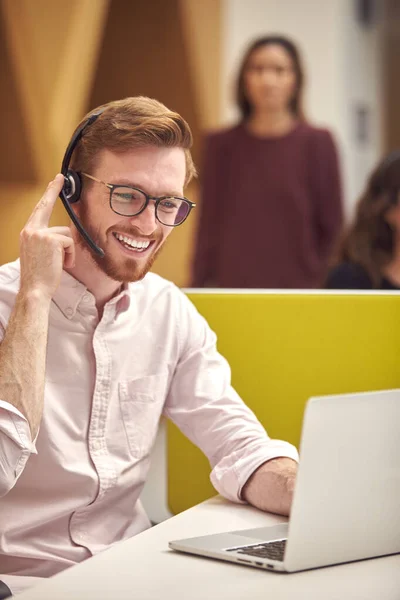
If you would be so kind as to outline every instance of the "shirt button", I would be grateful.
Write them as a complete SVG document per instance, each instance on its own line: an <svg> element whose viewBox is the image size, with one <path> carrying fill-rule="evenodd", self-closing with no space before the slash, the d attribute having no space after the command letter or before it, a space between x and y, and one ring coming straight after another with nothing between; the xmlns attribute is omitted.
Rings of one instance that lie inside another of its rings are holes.
<svg viewBox="0 0 400 600"><path fill-rule="evenodd" d="M73 309L71 307L67 307L65 311L65 314L69 317L71 317L73 314Z"/></svg>
<svg viewBox="0 0 400 600"><path fill-rule="evenodd" d="M90 301L90 295L87 293L85 293L82 298L82 302L87 303L91 302Z"/></svg>

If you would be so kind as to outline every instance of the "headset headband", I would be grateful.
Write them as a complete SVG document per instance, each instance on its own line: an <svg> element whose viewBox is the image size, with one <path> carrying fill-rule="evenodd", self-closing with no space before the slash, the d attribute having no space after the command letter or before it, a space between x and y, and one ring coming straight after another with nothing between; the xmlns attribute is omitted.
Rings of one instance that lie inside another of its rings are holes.
<svg viewBox="0 0 400 600"><path fill-rule="evenodd" d="M77 144L82 137L84 130L96 120L102 113L105 109L100 109L102 110L97 111L90 116L76 131L73 136L67 148L62 162L61 173L66 176L68 172L69 164L74 150Z"/></svg>

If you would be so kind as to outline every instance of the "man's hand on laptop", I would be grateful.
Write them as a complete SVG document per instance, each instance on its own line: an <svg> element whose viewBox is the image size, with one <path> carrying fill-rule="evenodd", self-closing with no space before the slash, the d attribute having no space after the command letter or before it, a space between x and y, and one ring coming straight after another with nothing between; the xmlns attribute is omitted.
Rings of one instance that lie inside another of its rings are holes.
<svg viewBox="0 0 400 600"><path fill-rule="evenodd" d="M262 464L250 477L247 481L242 490L242 498L250 504L264 511L284 515L289 515L292 502L296 475L298 465L294 460L284 457L279 457L268 461Z"/></svg>

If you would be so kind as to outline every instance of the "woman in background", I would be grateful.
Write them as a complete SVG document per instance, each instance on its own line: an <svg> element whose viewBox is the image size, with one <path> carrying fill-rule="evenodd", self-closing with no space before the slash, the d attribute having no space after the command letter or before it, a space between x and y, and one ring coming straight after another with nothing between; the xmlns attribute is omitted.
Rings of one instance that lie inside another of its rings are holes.
<svg viewBox="0 0 400 600"><path fill-rule="evenodd" d="M313 127L303 118L302 105L303 72L297 48L290 40L279 36L258 38L245 53L239 73L237 84L237 101L242 118L235 127L208 135L203 155L200 216L194 259L192 285L196 287L295 288L312 288L321 285L328 258L342 221L341 190L336 148L331 135L327 130Z"/></svg>
<svg viewBox="0 0 400 600"><path fill-rule="evenodd" d="M400 289L400 149L388 155L377 167L371 176L364 192L358 203L355 217L341 241L335 268L329 273L325 287L332 289Z"/></svg>

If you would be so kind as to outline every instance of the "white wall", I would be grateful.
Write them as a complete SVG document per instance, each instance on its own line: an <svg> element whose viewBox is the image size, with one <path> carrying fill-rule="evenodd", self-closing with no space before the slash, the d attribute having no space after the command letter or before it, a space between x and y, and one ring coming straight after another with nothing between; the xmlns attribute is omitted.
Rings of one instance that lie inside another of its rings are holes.
<svg viewBox="0 0 400 600"><path fill-rule="evenodd" d="M376 21L373 27L362 26L355 18L353 1L343 0L340 18L340 31L343 42L341 57L341 77L343 93L342 103L344 112L340 131L343 147L345 172L347 177L348 193L351 204L358 197L370 172L381 157L383 147L384 131L383 112L384 108L383 85L383 24L382 15L379 10L381 3L376 1ZM357 139L356 126L356 115L357 107L364 107L368 112L369 133L367 142L363 143Z"/></svg>
<svg viewBox="0 0 400 600"><path fill-rule="evenodd" d="M339 145L343 172L346 209L349 214L364 184L366 175L381 153L382 124L381 119L382 105L380 75L381 50L380 46L381 30L379 24L365 31L357 22L353 0L331 0L327 2L319 0L223 0L223 47L221 120L224 125L235 121L237 114L233 101L233 85L239 62L246 47L255 37L272 33L281 33L289 36L300 46L306 71L306 83L305 106L307 117L316 124L329 127L333 132ZM361 102L369 108L371 121L371 138L368 146L362 147L355 141L354 105Z"/></svg>

